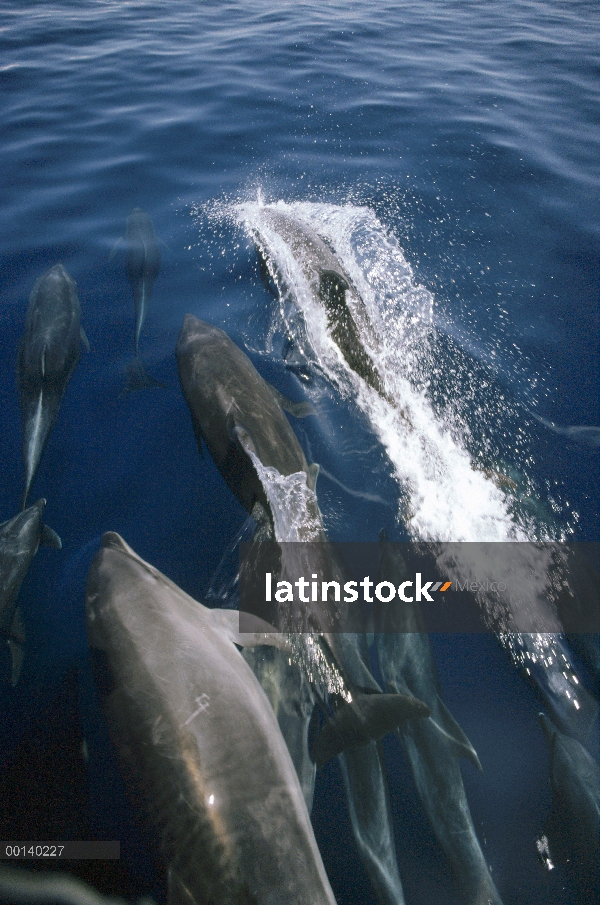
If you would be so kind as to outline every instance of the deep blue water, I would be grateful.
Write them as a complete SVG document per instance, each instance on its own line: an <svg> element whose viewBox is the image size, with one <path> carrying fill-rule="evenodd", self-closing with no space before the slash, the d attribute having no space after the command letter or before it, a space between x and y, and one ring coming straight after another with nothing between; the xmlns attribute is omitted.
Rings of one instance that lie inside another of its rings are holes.
<svg viewBox="0 0 600 905"><path fill-rule="evenodd" d="M600 11L596 2L417 2L410 4L351 2L85 2L5 4L0 14L1 182L0 232L1 444L0 520L17 513L22 492L21 427L14 368L29 294L37 277L60 260L76 280L91 351L81 355L39 469L31 498L47 497L46 520L63 538L62 553L40 548L20 595L28 643L23 675L16 689L1 692L4 762L57 690L68 662L80 660L83 723L90 750L91 820L98 838L125 838L129 820L85 667L84 587L86 570L105 530L118 530L136 551L199 599L245 517L209 458L198 455L172 352L186 312L220 325L246 350L261 373L292 398L317 400L318 417L293 423L308 456L322 466L317 490L327 529L338 540L376 541L381 526L399 540L411 528L401 521L402 447L386 446L365 411L314 369L307 382L285 366L279 306L260 279L257 255L245 228L260 200L296 205L315 226L329 223L330 239L362 239L383 277L371 283L373 304L399 315L388 336L400 360L406 341L411 375L427 395L431 422L424 431L423 453L441 432L466 459L446 459L425 495L412 494L416 522L429 537L476 540L488 497L475 507L457 491L449 513L424 505L460 488L469 456L509 475L517 489L497 520L507 537L516 525L529 540L548 536L587 541L600 539L598 450L548 426L599 425L598 375ZM482 776L465 763L463 772L476 829L504 903L567 903L571 894L564 870L549 877L536 860L535 844L550 806L547 749L535 715L542 703L492 637L448 638L432 639L445 699L481 756ZM408 905L458 902L449 871L422 812L397 743L389 738L386 749L399 862ZM162 243L162 264L141 341L142 357L168 388L119 396L133 348L133 304L121 257L108 258L134 205L149 211ZM354 849L336 768L331 764L318 779L314 823L339 904L375 901ZM153 888L135 838L123 857L129 871ZM403 331L400 312L417 298L417 339ZM406 281L391 266L400 261Z"/></svg>

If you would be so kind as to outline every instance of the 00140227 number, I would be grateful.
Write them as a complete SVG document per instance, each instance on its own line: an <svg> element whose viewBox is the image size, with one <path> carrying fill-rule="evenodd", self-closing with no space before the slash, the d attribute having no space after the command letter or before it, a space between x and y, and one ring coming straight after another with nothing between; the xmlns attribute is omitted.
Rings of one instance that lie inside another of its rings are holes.
<svg viewBox="0 0 600 905"><path fill-rule="evenodd" d="M70 859L111 860L120 858L120 841L75 841L53 842L29 842L0 842L0 860L25 859L59 858L63 860Z"/></svg>

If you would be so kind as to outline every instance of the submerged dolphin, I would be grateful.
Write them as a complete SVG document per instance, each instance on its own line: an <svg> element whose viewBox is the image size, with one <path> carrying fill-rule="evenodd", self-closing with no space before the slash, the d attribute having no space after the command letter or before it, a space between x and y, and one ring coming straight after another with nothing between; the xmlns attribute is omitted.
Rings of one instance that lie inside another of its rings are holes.
<svg viewBox="0 0 600 905"><path fill-rule="evenodd" d="M23 457L25 469L25 485L22 504L24 508L46 442L56 420L65 389L81 353L81 341L89 351L89 344L80 323L81 310L75 282L60 262L37 279L30 296L23 337L20 345L18 367L18 380L23 430Z"/></svg>
<svg viewBox="0 0 600 905"><path fill-rule="evenodd" d="M600 765L578 741L559 731L548 717L541 712L539 717L550 753L550 778L553 800L553 812L550 831L551 855L557 854L568 865L577 889L579 902L591 905L600 901Z"/></svg>
<svg viewBox="0 0 600 905"><path fill-rule="evenodd" d="M59 537L47 526L42 523L42 515L46 501L41 499L11 519L0 525L0 639L9 645L12 663L11 680L14 686L18 681L22 667L24 638L22 623L17 602L19 591L40 543L60 549L62 545Z"/></svg>
<svg viewBox="0 0 600 905"><path fill-rule="evenodd" d="M420 798L433 830L448 858L464 901L470 905L501 905L501 900L491 877L477 838L470 813L459 765L459 757L466 757L481 769L477 755L471 744L442 701L437 673L419 604L402 603L401 607L391 605L388 613L384 604L378 616L375 639L382 679L386 690L413 694L426 703L431 711L430 718L411 722L398 728ZM382 531L378 580L386 580L398 585L406 578L405 563Z"/></svg>
<svg viewBox="0 0 600 905"><path fill-rule="evenodd" d="M527 410L538 422L548 429L557 434L565 437L575 442L595 448L600 447L600 427L589 425L581 425L563 426L544 418L533 411Z"/></svg>
<svg viewBox="0 0 600 905"><path fill-rule="evenodd" d="M400 905L404 902L396 857L387 785L379 745L372 739L379 734L374 724L365 735L355 712L347 708L326 723L309 756L309 727L319 696L315 688L285 650L273 647L257 646L242 652L260 682L271 703L298 774L309 812L312 807L316 769L325 759L338 753L353 832L361 859L381 905ZM394 728L408 717L405 709L394 719L393 708L387 709L388 695L377 694L378 686L371 678L369 696L357 695L359 703L367 701L377 709L379 704L384 724L390 717ZM349 646L357 646L361 655L368 655L364 636L345 636L338 651L358 682L365 684L364 673L353 670L355 658L343 656ZM397 695L396 708L406 706L406 698ZM416 701L412 716L425 712ZM390 727L379 724L380 733ZM345 746L344 752L339 754L341 746Z"/></svg>
<svg viewBox="0 0 600 905"><path fill-rule="evenodd" d="M147 815L158 829L163 857L168 866L168 905L305 905L334 905L334 898L319 853L296 772L267 697L230 637L222 611L211 611L195 601L131 550L117 534L108 533L91 567L87 587L88 636L96 661L97 678L104 691L112 738L120 753L127 778L146 806Z"/></svg>
<svg viewBox="0 0 600 905"><path fill-rule="evenodd" d="M350 279L329 247L313 230L300 220L286 212L263 206L260 210L260 223L273 230L285 241L306 278L313 296L323 304L327 313L328 324L332 337L350 368L385 399L393 403L385 391L381 377L371 356L366 350L362 336L367 336L375 348L378 344L364 305ZM257 249L262 259L262 271L268 268L259 231L254 236Z"/></svg>
<svg viewBox="0 0 600 905"><path fill-rule="evenodd" d="M304 673L286 652L271 646L256 646L242 650L242 655L253 671L270 701L297 773L309 813L312 808L316 770L316 766L309 754L309 726L317 700L317 695Z"/></svg>
<svg viewBox="0 0 600 905"><path fill-rule="evenodd" d="M132 288L135 311L135 325L134 342L135 356L128 366L128 380L121 394L143 388L164 387L162 383L154 379L147 371L139 355L139 343L142 328L146 318L154 283L160 268L160 248L150 216L142 208L135 207L127 217L125 232L123 240L126 247L126 270Z"/></svg>
<svg viewBox="0 0 600 905"><path fill-rule="evenodd" d="M308 464L301 447L285 415L284 410L300 418L314 411L308 403L292 403L261 377L250 360L224 331L189 314L185 317L176 348L176 355L182 391L190 410L196 440L201 454L203 440L217 467L230 489L244 508L251 514L257 502L266 513L269 508L264 488L257 474L249 452L253 453L265 467L274 467L283 476L306 472L308 486L314 488L319 466Z"/></svg>

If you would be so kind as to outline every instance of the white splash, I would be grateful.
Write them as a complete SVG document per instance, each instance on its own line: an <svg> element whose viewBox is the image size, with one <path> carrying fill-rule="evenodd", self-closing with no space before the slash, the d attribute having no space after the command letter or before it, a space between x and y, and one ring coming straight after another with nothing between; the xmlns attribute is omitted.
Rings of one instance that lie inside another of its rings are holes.
<svg viewBox="0 0 600 905"><path fill-rule="evenodd" d="M498 580L498 564L492 561L471 563L465 551L458 561L444 553L444 542L499 542L540 540L539 527L515 506L515 501L472 461L465 440L469 430L450 404L443 417L437 414L426 394L432 377L434 297L415 281L413 270L394 236L390 235L370 209L351 205L276 202L269 207L301 220L330 245L363 301L373 330L361 338L381 377L387 401L350 368L329 333L325 308L311 291L302 268L285 241L261 214L263 202L238 205L233 213L259 247L280 293L278 315L306 359L315 362L342 395L354 398L387 452L400 492L399 517L414 539L440 543L439 563L451 579L477 578L479 582ZM522 589L520 600L479 600L491 624L507 626L499 636L516 663L523 665L523 657L534 657L545 669L535 677L547 697L568 711L581 709L575 673L570 666L563 670L565 653L559 638L561 658L545 656L550 635L526 635L527 641L517 643L511 631L512 606L526 607L533 618L538 613L547 627L555 616L546 599L547 561L527 543L520 555L511 555L511 585Z"/></svg>

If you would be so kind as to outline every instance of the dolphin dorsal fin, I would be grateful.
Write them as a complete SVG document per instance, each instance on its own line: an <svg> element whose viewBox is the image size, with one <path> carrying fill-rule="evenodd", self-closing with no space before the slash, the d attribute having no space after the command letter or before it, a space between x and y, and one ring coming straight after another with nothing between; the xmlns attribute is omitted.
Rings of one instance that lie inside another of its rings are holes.
<svg viewBox="0 0 600 905"><path fill-rule="evenodd" d="M248 613L240 613L240 611L216 608L208 611L214 627L223 634L238 647L245 648L250 648L258 646L272 646L289 654L290 646L285 635L280 632L261 618ZM253 630L240 632L240 617L244 627Z"/></svg>
<svg viewBox="0 0 600 905"><path fill-rule="evenodd" d="M90 346L89 341L83 328L83 327L80 326L80 339L86 350L88 353L90 350Z"/></svg>
<svg viewBox="0 0 600 905"><path fill-rule="evenodd" d="M316 484L319 473L319 466L317 463L313 463L308 466L307 487L314 492L316 489Z"/></svg>
<svg viewBox="0 0 600 905"><path fill-rule="evenodd" d="M231 436L234 441L238 443L241 448L247 453L249 452L257 458L259 458L255 445L247 429L242 425L237 423L232 427Z"/></svg>

